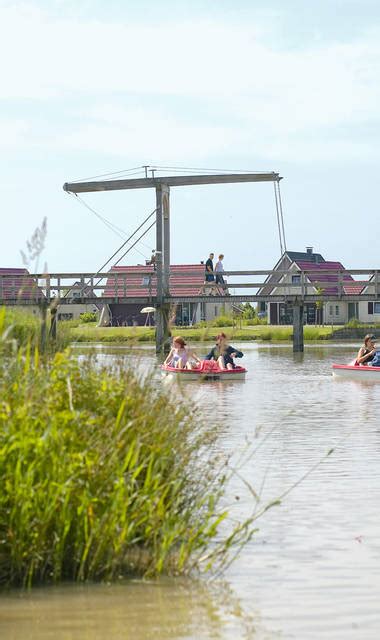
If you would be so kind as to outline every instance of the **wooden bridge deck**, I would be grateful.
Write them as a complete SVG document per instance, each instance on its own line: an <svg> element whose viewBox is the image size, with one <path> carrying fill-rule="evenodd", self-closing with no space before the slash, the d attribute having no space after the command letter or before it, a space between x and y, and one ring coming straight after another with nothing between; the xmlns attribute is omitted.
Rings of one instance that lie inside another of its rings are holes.
<svg viewBox="0 0 380 640"><path fill-rule="evenodd" d="M319 281L309 282L307 277L314 271L294 271L290 274L299 276L299 282L268 282L269 277L276 275L276 279L289 276L289 272L261 270L251 271L225 271L224 275L234 279L239 278L237 282L228 281L228 296L220 292L210 295L211 290L216 290L215 283L202 285L198 293L193 295L185 294L181 295L180 290L188 291L189 286L186 282L186 276L193 279L194 273L190 271L183 274L185 282L175 285L176 295L157 295L156 273L141 266L140 275L148 279L148 283L141 287L136 296L136 283L131 284L129 274L110 272L94 274L90 272L60 273L16 275L0 274L0 305L13 305L17 306L50 304L54 301L60 305L73 304L138 304L149 305L172 304L191 302L196 303L209 302L214 303L241 302L285 302L289 304L300 304L340 300L350 302L368 301L380 299L380 270L367 269L345 270L340 272L318 271ZM367 276L360 280L347 280L347 275ZM69 295L70 291L75 291L75 297ZM247 282L242 279L250 277Z"/></svg>

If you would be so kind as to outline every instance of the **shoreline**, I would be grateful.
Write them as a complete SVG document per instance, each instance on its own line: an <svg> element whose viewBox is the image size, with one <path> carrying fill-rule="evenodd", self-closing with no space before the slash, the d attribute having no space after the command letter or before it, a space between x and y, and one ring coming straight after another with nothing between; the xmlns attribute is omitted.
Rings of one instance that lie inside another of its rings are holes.
<svg viewBox="0 0 380 640"><path fill-rule="evenodd" d="M234 327L173 327L171 335L182 335L187 342L206 342L215 339L219 332L225 332L230 341L249 342L268 342L291 343L293 335L293 327L288 325L253 325L240 328ZM111 344L118 343L155 343L155 327L108 327L102 328L87 324L83 324L70 329L70 336L73 342L80 343L98 342ZM333 340L346 341L361 341L363 337L368 331L368 327L356 328L304 325L304 343L324 342ZM375 331L376 327L371 329Z"/></svg>

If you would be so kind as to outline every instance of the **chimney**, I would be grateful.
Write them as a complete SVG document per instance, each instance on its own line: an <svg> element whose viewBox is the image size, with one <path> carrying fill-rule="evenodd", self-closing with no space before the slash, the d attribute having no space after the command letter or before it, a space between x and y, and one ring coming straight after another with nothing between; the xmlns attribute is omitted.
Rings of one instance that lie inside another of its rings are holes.
<svg viewBox="0 0 380 640"><path fill-rule="evenodd" d="M313 247L309 246L305 248L307 249L306 250L307 254L311 255L312 253L313 255Z"/></svg>

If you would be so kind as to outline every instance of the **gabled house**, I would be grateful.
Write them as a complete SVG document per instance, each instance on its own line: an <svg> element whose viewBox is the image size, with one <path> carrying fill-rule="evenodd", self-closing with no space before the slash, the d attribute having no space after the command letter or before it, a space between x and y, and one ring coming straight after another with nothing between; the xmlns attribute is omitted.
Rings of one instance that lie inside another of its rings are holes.
<svg viewBox="0 0 380 640"><path fill-rule="evenodd" d="M44 292L36 280L30 274L26 268L0 268L0 299L6 300L8 305L12 306L12 302L16 306L35 314L39 313L38 303L45 298Z"/></svg>
<svg viewBox="0 0 380 640"><path fill-rule="evenodd" d="M363 287L362 293L368 295L373 295L373 301L364 300L359 302L359 318L362 323L375 324L380 322L380 302L378 298L380 294L380 273L377 278L374 273L369 280L369 283Z"/></svg>
<svg viewBox="0 0 380 640"><path fill-rule="evenodd" d="M360 294L363 288L361 284L357 284L350 274L346 273L342 263L335 261L326 261L321 254L314 254L312 247L307 247L306 252L285 252L272 271L279 271L268 277L259 293L269 295L298 295L302 294L301 285L301 277L298 271L309 271L306 280L308 293L317 295L323 293L333 296L337 294L336 300L318 303L312 302L304 304L304 324L319 324L326 323L343 324L352 318L359 318L359 302L349 302L339 299L337 282L339 273L343 272L342 278L343 282L343 289L344 293ZM293 324L293 311L292 307L280 302L269 302L267 311L269 324ZM275 287L279 283L284 284L288 283L293 285L292 287ZM300 284L299 288L294 285Z"/></svg>
<svg viewBox="0 0 380 640"><path fill-rule="evenodd" d="M104 296L112 296L142 298L156 295L157 285L156 273L154 264L126 266L116 266L111 268L104 291ZM196 296L203 293L205 269L204 264L190 264L188 265L171 265L169 287L172 296ZM176 305L172 315L172 323L179 326L191 325L202 320L212 320L230 307L230 303L226 304L219 302L184 302ZM109 304L113 325L144 325L146 318L140 311L147 305L145 303ZM191 277L185 274L192 271ZM118 278L119 274L127 277Z"/></svg>
<svg viewBox="0 0 380 640"><path fill-rule="evenodd" d="M97 305L92 303L88 304L81 302L77 302L75 300L92 297L90 298L96 297L96 295L90 286L77 281L70 287L67 290L61 297L67 298L70 302L64 304L58 305L57 312L58 320L65 320L78 319L82 313L100 313L102 305Z"/></svg>

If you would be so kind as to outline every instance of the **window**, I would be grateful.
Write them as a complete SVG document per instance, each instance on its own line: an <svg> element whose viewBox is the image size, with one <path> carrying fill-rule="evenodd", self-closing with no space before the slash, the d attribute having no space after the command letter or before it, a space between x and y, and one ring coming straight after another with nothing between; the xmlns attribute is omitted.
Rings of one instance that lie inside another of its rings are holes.
<svg viewBox="0 0 380 640"><path fill-rule="evenodd" d="M298 273L298 275L292 275L292 284L296 284L301 282L301 277Z"/></svg>
<svg viewBox="0 0 380 640"><path fill-rule="evenodd" d="M329 307L329 315L332 316L333 314L333 307L331 304Z"/></svg>
<svg viewBox="0 0 380 640"><path fill-rule="evenodd" d="M336 305L335 308L335 315L338 316L339 316L339 305Z"/></svg>
<svg viewBox="0 0 380 640"><path fill-rule="evenodd" d="M58 320L72 320L73 318L73 314L71 313L59 313L58 316Z"/></svg>
<svg viewBox="0 0 380 640"><path fill-rule="evenodd" d="M142 286L149 286L150 282L150 276L143 276L142 281Z"/></svg>
<svg viewBox="0 0 380 640"><path fill-rule="evenodd" d="M376 314L380 314L380 302L374 302L374 313Z"/></svg>

